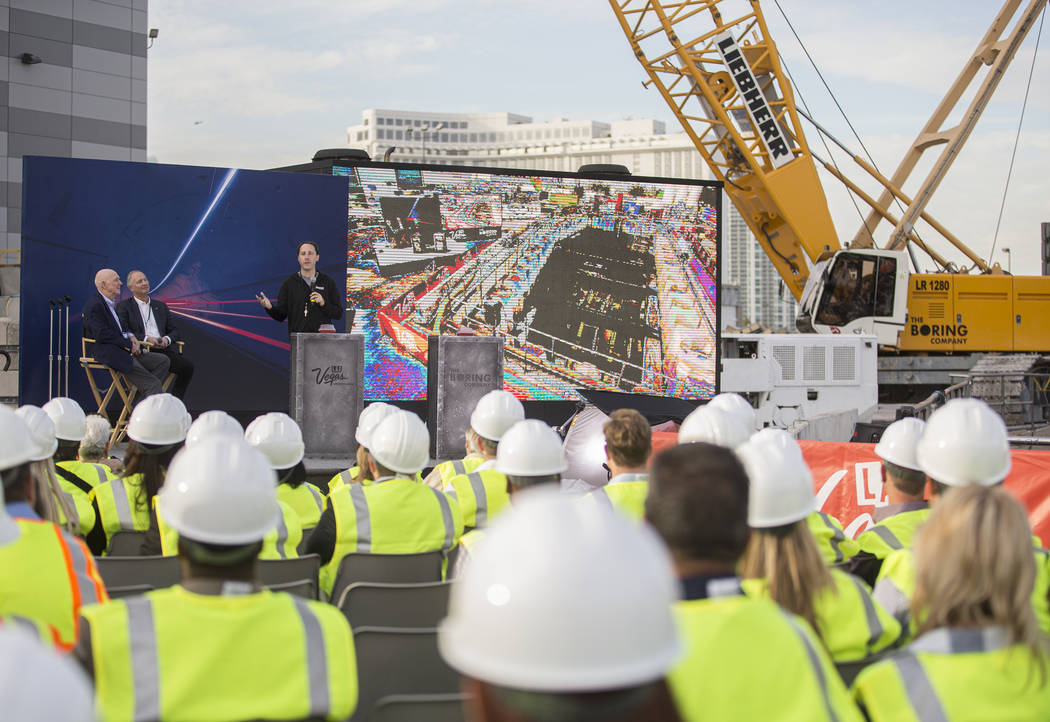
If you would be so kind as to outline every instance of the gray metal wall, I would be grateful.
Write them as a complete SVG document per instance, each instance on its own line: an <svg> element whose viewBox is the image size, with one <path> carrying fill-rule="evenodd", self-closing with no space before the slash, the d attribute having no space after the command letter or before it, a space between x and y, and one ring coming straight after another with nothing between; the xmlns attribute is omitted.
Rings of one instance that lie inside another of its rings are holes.
<svg viewBox="0 0 1050 722"><path fill-rule="evenodd" d="M5 231L0 247L20 248L22 155L40 155L132 161L146 161L147 45L147 0L0 0L0 47L7 62L0 63L0 177L0 231ZM19 56L27 52L42 58L40 64L24 65Z"/></svg>

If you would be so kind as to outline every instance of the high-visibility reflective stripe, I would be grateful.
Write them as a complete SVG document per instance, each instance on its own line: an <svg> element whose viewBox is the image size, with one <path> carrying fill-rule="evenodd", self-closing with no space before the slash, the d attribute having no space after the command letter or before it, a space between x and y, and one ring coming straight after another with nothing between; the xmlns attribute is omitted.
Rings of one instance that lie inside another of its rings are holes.
<svg viewBox="0 0 1050 722"><path fill-rule="evenodd" d="M118 519L121 529L135 530L131 508L124 480L120 478L114 480L110 485L113 495Z"/></svg>
<svg viewBox="0 0 1050 722"><path fill-rule="evenodd" d="M818 515L827 527L833 532L830 543L835 555L834 563L841 563L844 559L844 555L840 547L841 543L845 540L845 536L831 520L827 514L819 511Z"/></svg>
<svg viewBox="0 0 1050 722"><path fill-rule="evenodd" d="M70 492L62 491L60 489L59 494L67 500L70 511L70 519L67 520L71 522L74 529L80 530L80 516L72 495Z"/></svg>
<svg viewBox="0 0 1050 722"><path fill-rule="evenodd" d="M455 475L462 475L467 473L466 467L461 460L456 460L451 462L451 465Z"/></svg>
<svg viewBox="0 0 1050 722"><path fill-rule="evenodd" d="M487 493L480 473L474 472L466 475L469 482L475 498L476 509L474 526L478 527L486 525L487 519Z"/></svg>
<svg viewBox="0 0 1050 722"><path fill-rule="evenodd" d="M80 595L81 604L85 605L100 602L100 595L88 572L88 558L82 546L76 540L62 540L68 548L72 565L72 573L75 578Z"/></svg>
<svg viewBox="0 0 1050 722"><path fill-rule="evenodd" d="M448 550L452 547L455 537L455 531L452 513L449 501L443 493L435 489L431 489L437 498L441 509L443 523L445 528L445 538L442 550Z"/></svg>
<svg viewBox="0 0 1050 722"><path fill-rule="evenodd" d="M276 543L278 555L282 559L286 559L287 555L285 549L285 545L288 538L288 529L284 517L283 511L278 516L278 520L276 526L277 534Z"/></svg>
<svg viewBox="0 0 1050 722"><path fill-rule="evenodd" d="M995 651L1009 646L1009 635L1005 627L999 626L973 628L936 629L921 636L908 647L912 653L927 652L941 654L959 654Z"/></svg>
<svg viewBox="0 0 1050 722"><path fill-rule="evenodd" d="M348 469L340 472L339 477L343 482L344 484L348 485L352 484L353 476Z"/></svg>
<svg viewBox="0 0 1050 722"><path fill-rule="evenodd" d="M835 722L839 719L831 703L827 683L827 679L820 658L817 653L809 638L791 615L785 613L783 616L802 641L816 676L828 718Z"/></svg>
<svg viewBox="0 0 1050 722"><path fill-rule="evenodd" d="M310 483L305 483L313 498L317 506L319 512L323 513L324 507L324 502L323 497L319 491Z"/></svg>
<svg viewBox="0 0 1050 722"><path fill-rule="evenodd" d="M310 702L310 717L325 717L330 709L330 692L328 682L327 660L321 624L305 600L292 596L293 601L302 621L305 633L307 670Z"/></svg>
<svg viewBox="0 0 1050 722"><path fill-rule="evenodd" d="M910 613L910 600L896 585L892 580L887 577L878 580L873 591L873 598L880 604L901 623L902 629L907 630Z"/></svg>
<svg viewBox="0 0 1050 722"><path fill-rule="evenodd" d="M595 501L612 510L613 505L609 496L604 487L600 487L591 492L591 496L595 499Z"/></svg>
<svg viewBox="0 0 1050 722"><path fill-rule="evenodd" d="M948 717L925 671L917 657L909 651L896 656L892 660L903 682L908 699L918 719L924 722L948 722Z"/></svg>
<svg viewBox="0 0 1050 722"><path fill-rule="evenodd" d="M891 530L884 526L876 525L869 530L873 532L888 545L891 549L898 550L903 548L902 542L895 536Z"/></svg>
<svg viewBox="0 0 1050 722"><path fill-rule="evenodd" d="M134 698L133 720L160 720L160 679L157 643L151 601L147 596L131 597L125 601L128 620L128 630Z"/></svg>
<svg viewBox="0 0 1050 722"><path fill-rule="evenodd" d="M108 468L101 464L91 464L91 466L95 468L99 479L99 484L105 483L108 479L108 476L106 470Z"/></svg>
<svg viewBox="0 0 1050 722"><path fill-rule="evenodd" d="M867 642L867 651L869 656L884 632L884 629L879 619L875 605L865 585L855 576L849 575L849 579L853 582L864 609L865 616L869 631L869 638Z"/></svg>
<svg viewBox="0 0 1050 722"><path fill-rule="evenodd" d="M355 513L356 525L356 552L371 552L371 529L369 507L361 484L352 484L348 486Z"/></svg>

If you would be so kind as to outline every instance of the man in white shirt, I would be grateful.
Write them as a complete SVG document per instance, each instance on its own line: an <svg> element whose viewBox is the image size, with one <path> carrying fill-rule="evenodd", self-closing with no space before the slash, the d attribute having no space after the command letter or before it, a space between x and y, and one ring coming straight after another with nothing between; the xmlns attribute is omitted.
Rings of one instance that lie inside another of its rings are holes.
<svg viewBox="0 0 1050 722"><path fill-rule="evenodd" d="M184 399L186 391L194 373L194 364L177 350L175 343L181 339L167 305L149 297L150 285L144 272L132 269L127 276L126 284L133 296L115 305L122 324L127 328L140 340L149 343L154 351L167 356L170 361L170 370L176 376L171 393L180 399Z"/></svg>

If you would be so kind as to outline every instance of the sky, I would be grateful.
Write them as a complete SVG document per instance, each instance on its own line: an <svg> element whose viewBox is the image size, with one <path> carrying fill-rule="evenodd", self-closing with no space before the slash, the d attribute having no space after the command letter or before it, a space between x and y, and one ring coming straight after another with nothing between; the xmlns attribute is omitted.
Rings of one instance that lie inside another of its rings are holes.
<svg viewBox="0 0 1050 722"><path fill-rule="evenodd" d="M346 126L358 124L365 108L450 112L514 112L537 120L658 118L674 133L680 128L655 90L643 88L644 74L606 0L205 0L159 0L151 3L149 25L160 32L149 52L148 157L158 162L263 169L309 161L316 149L346 146ZM889 176L992 22L999 3L990 0L884 0L880 3L802 0L768 0L762 4L770 32L795 83L796 98L804 100L817 120L859 155L862 150L781 13L782 8L878 167ZM1050 154L1050 21L1043 29L1036 54L1038 19L963 151L929 205L928 211L986 260L991 251L1002 204L1003 212L992 260L1007 265L1006 247L1014 274L1039 274L1039 223L1050 221L1050 194L1046 180ZM824 175L825 193L841 240L851 239L862 222L841 184ZM1027 84L1031 85L1008 191L1004 193ZM874 193L863 172L839 153L846 174ZM950 259L963 261L943 240L922 228L922 235ZM913 191L925 176L929 160L917 168L904 191ZM811 147L826 157L815 128L806 130ZM884 223L876 233L881 244L891 229Z"/></svg>

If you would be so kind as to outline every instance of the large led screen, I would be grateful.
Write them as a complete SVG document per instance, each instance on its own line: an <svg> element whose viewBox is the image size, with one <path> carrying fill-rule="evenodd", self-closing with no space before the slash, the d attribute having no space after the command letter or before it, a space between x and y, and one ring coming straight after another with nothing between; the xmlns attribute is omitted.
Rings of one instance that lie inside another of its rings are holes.
<svg viewBox="0 0 1050 722"><path fill-rule="evenodd" d="M287 324L272 320L254 297L260 290L275 299L284 278L298 270L297 247L301 241L314 241L320 252L319 268L342 284L344 275L346 179L318 175L83 159L28 157L24 160L21 292L21 403L43 404L49 397L48 356L66 342L65 328L54 330L49 300L69 296L69 393L89 411L97 408L80 365L81 309L96 294L93 277L99 268L114 268L123 280L131 269L144 271L151 284L151 297L167 304L185 345L184 352L196 367L185 401L192 410L220 409L249 412L287 409L289 382L289 340Z"/></svg>
<svg viewBox="0 0 1050 722"><path fill-rule="evenodd" d="M637 178L612 180L568 174L516 174L512 171L431 169L378 164L333 168L333 174L349 177L347 304L357 312L354 329L366 335L366 397L412 401L425 398L427 337L468 328L477 333L505 338L505 387L521 398L532 400L576 399L580 388L702 399L715 394L717 373L720 186L714 183Z"/></svg>

